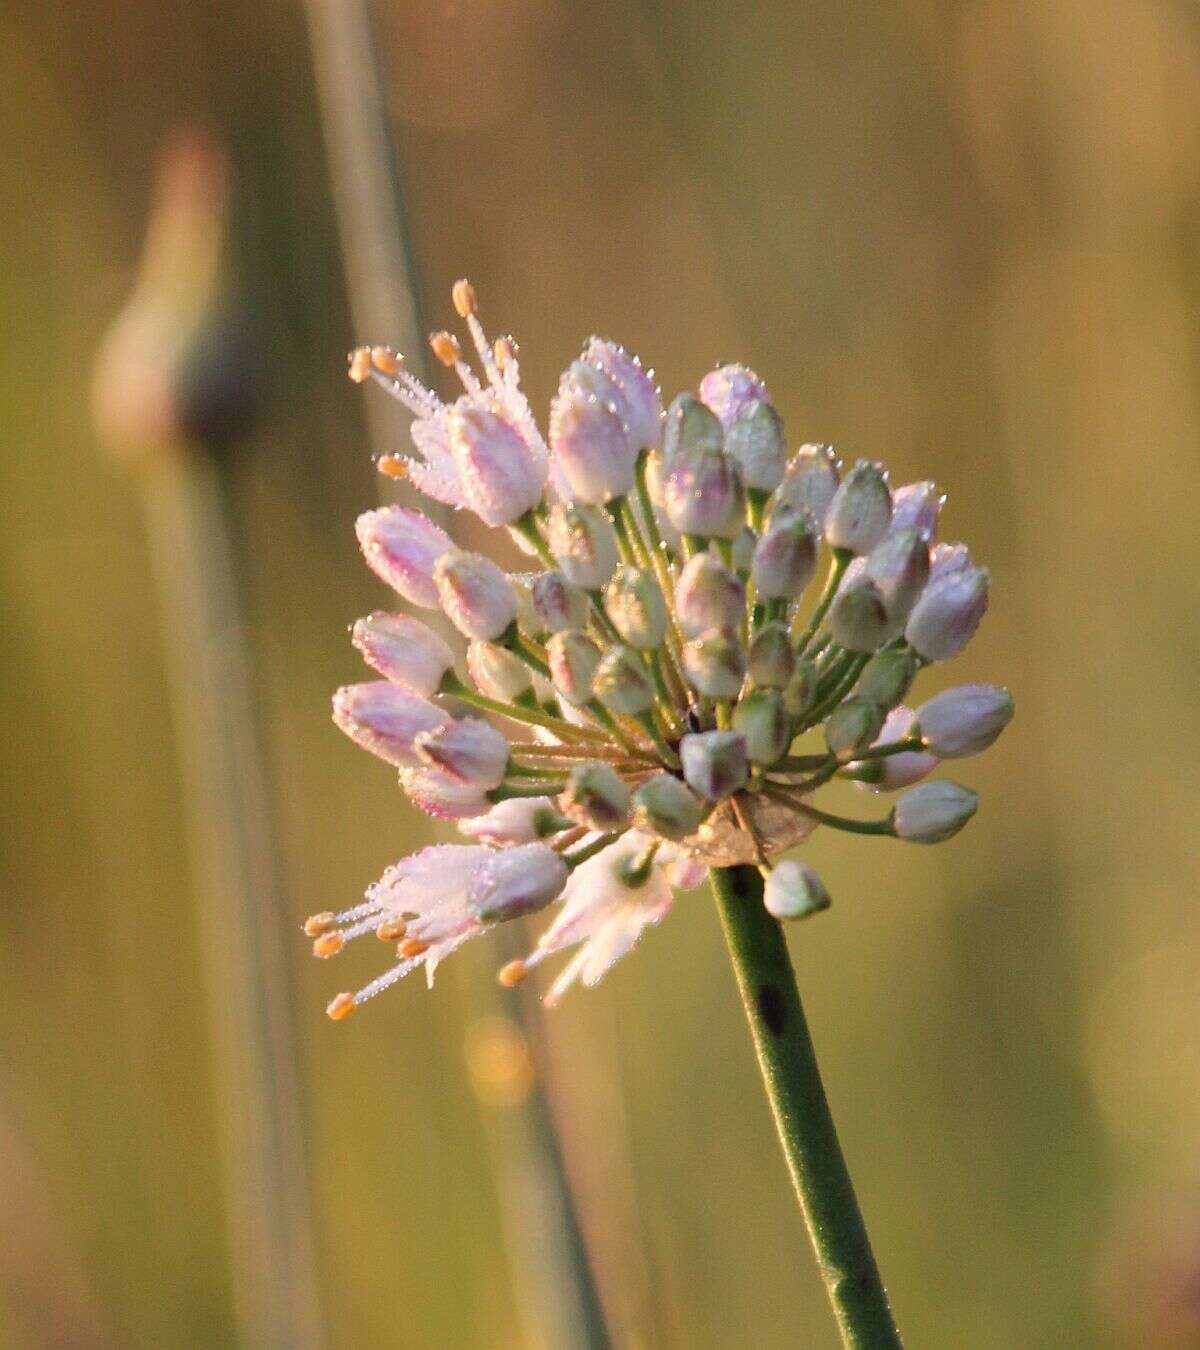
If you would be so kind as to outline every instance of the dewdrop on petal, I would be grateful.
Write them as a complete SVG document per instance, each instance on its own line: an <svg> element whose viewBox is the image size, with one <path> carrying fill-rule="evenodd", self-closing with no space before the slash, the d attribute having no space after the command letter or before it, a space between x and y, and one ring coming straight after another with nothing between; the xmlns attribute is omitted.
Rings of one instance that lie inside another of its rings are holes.
<svg viewBox="0 0 1200 1350"><path fill-rule="evenodd" d="M934 843L952 836L976 809L969 789L924 779L941 761L985 749L1012 715L1011 696L998 686L968 685L928 699L916 712L904 702L924 666L962 650L987 606L987 576L962 545L932 545L944 501L930 481L890 489L883 467L863 460L845 475L831 447L808 442L792 455L762 381L744 366L725 365L664 408L651 372L617 344L592 337L560 378L547 427L525 397L516 341L486 334L471 285L460 280L452 294L465 331L434 334L432 351L463 388L446 401L387 348L365 348L352 357L352 375L398 399L411 414L412 454L390 453L384 463L428 498L508 531L499 557L467 552L423 511L395 506L364 513L356 525L365 558L378 577L412 605L440 611L468 641L463 676L443 635L387 603L353 627L353 643L382 678L337 691L334 720L355 741L390 764L412 806L459 829L461 842L420 849L390 866L359 903L304 924L316 957L328 960L361 935L393 958L357 992L337 995L327 1010L336 1021L414 972L432 982L440 961L500 923L546 910L527 955L503 965L499 979L511 988L548 961L560 963L544 994L551 1007L573 986L593 984L712 869L753 866L764 876L766 912L792 919L828 906L828 895L806 862L781 857L818 829ZM837 815L837 778L873 794L903 790L869 821ZM525 556L518 573L511 568L511 544Z"/></svg>
<svg viewBox="0 0 1200 1350"><path fill-rule="evenodd" d="M773 917L781 921L801 919L829 908L831 903L827 890L813 868L794 859L785 859L776 865L767 876L764 891L764 906Z"/></svg>

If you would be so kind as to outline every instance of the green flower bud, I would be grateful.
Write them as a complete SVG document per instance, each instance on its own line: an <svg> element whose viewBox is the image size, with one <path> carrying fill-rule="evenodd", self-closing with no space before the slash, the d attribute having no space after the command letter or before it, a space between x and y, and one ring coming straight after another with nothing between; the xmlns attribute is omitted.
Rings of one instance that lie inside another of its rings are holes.
<svg viewBox="0 0 1200 1350"><path fill-rule="evenodd" d="M829 750L840 762L846 763L854 759L874 742L884 722L885 709L860 697L851 697L838 706L826 721L825 734Z"/></svg>
<svg viewBox="0 0 1200 1350"><path fill-rule="evenodd" d="M606 708L615 713L636 716L649 710L654 700L653 686L643 663L635 651L620 645L610 648L604 655L596 672L593 685L595 694Z"/></svg>
<svg viewBox="0 0 1200 1350"><path fill-rule="evenodd" d="M724 447L724 432L720 421L708 407L693 395L683 392L673 400L667 410L663 434L663 465L669 468L670 461L676 453L712 450L722 451Z"/></svg>
<svg viewBox="0 0 1200 1350"><path fill-rule="evenodd" d="M901 623L905 620L923 591L930 572L929 546L927 540L914 529L890 531L873 549L865 560L863 572L878 588L890 620Z"/></svg>
<svg viewBox="0 0 1200 1350"><path fill-rule="evenodd" d="M633 795L634 822L637 828L656 834L669 840L676 841L686 838L698 829L703 817L703 808L700 801L686 785L674 776L664 773L645 781Z"/></svg>
<svg viewBox="0 0 1200 1350"><path fill-rule="evenodd" d="M816 564L817 544L807 517L797 514L789 514L773 519L756 546L752 564L752 575L759 595L765 599L777 598L792 599L800 596L809 584Z"/></svg>
<svg viewBox="0 0 1200 1350"><path fill-rule="evenodd" d="M786 688L796 669L796 657L787 625L779 622L766 624L758 630L752 639L748 655L749 672L755 685L761 688Z"/></svg>
<svg viewBox="0 0 1200 1350"><path fill-rule="evenodd" d="M825 533L830 546L857 554L866 554L884 537L891 518L891 495L881 466L860 460L842 482L829 507L825 520Z"/></svg>
<svg viewBox="0 0 1200 1350"><path fill-rule="evenodd" d="M556 691L573 706L581 706L589 702L594 692L594 680L602 655L600 648L590 636L578 629L569 629L551 635L547 645L547 662Z"/></svg>
<svg viewBox="0 0 1200 1350"><path fill-rule="evenodd" d="M551 509L547 527L548 547L569 581L585 590L594 590L603 587L617 566L617 545L611 522L601 509L595 506L559 503Z"/></svg>
<svg viewBox="0 0 1200 1350"><path fill-rule="evenodd" d="M565 816L577 823L605 833L626 827L629 822L631 803L630 790L611 767L604 764L593 763L576 766L571 772L567 786L559 797L559 806Z"/></svg>
<svg viewBox="0 0 1200 1350"><path fill-rule="evenodd" d="M684 566L675 589L676 612L681 632L685 638L694 638L711 629L737 630L745 612L746 592L743 584L714 553L705 550L697 553Z"/></svg>
<svg viewBox="0 0 1200 1350"><path fill-rule="evenodd" d="M755 549L759 538L749 526L744 526L732 543L731 557L734 571L742 575L748 575L751 568Z"/></svg>
<svg viewBox="0 0 1200 1350"><path fill-rule="evenodd" d="M764 890L764 906L771 915L781 921L800 919L830 907L831 901L827 891L816 872L809 866L792 859L785 859L774 867L767 878Z"/></svg>
<svg viewBox="0 0 1200 1350"><path fill-rule="evenodd" d="M800 717L807 713L813 705L817 690L817 677L815 668L812 662L805 660L798 660L792 676L783 690L785 708L794 717Z"/></svg>
<svg viewBox="0 0 1200 1350"><path fill-rule="evenodd" d="M839 470L837 458L830 445L806 444L801 447L789 464L785 478L776 490L772 506L772 515L790 510L809 515L818 528L823 528L827 511L839 487Z"/></svg>
<svg viewBox="0 0 1200 1350"><path fill-rule="evenodd" d="M684 673L690 684L701 694L718 699L733 699L739 695L746 670L745 656L737 638L723 631L712 629L685 645L682 653Z"/></svg>
<svg viewBox="0 0 1200 1350"><path fill-rule="evenodd" d="M587 596L567 579L563 572L555 569L535 575L530 585L531 604L541 622L542 630L554 633L569 628L584 628L588 620L590 607Z"/></svg>
<svg viewBox="0 0 1200 1350"><path fill-rule="evenodd" d="M787 460L782 421L775 409L768 402L755 402L741 411L727 427L725 443L726 451L738 465L746 488L769 492L778 487L783 480Z"/></svg>
<svg viewBox="0 0 1200 1350"><path fill-rule="evenodd" d="M915 678L919 668L917 659L911 651L900 649L890 649L877 653L870 659L860 675L855 691L859 696L884 708L890 709L903 701Z"/></svg>
<svg viewBox="0 0 1200 1350"><path fill-rule="evenodd" d="M938 843L950 838L960 830L975 813L978 803L977 794L956 783L938 780L921 784L906 791L899 796L891 814L891 825L897 837L913 842Z"/></svg>
<svg viewBox="0 0 1200 1350"><path fill-rule="evenodd" d="M605 610L621 638L632 646L642 650L651 650L661 645L666 634L667 615L665 603L658 583L650 573L628 566L619 567L606 588L604 598Z"/></svg>
<svg viewBox="0 0 1200 1350"><path fill-rule="evenodd" d="M685 735L680 742L680 753L685 781L701 797L711 801L722 800L739 791L748 780L748 762L745 739L740 733L731 731L712 731Z"/></svg>
<svg viewBox="0 0 1200 1350"><path fill-rule="evenodd" d="M791 722L780 693L772 688L753 692L739 702L733 713L733 727L745 737L748 757L754 764L772 765L785 754L791 741Z"/></svg>
<svg viewBox="0 0 1200 1350"><path fill-rule="evenodd" d="M889 618L883 599L876 585L868 579L860 577L840 590L831 607L828 617L829 630L835 642L848 650L863 653L875 652L896 634L896 627Z"/></svg>

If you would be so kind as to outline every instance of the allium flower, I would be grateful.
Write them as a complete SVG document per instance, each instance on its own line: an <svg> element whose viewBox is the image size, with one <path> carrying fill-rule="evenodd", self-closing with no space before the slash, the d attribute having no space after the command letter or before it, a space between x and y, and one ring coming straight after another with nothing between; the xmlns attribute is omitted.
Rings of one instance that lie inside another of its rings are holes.
<svg viewBox="0 0 1200 1350"><path fill-rule="evenodd" d="M328 1011L337 1018L421 965L431 979L440 959L493 924L555 906L553 918L528 957L501 970L508 985L568 948L577 949L549 988L552 1003L573 983L593 984L669 911L675 891L695 887L708 869L750 864L764 871L768 913L791 920L824 910L830 898L810 866L780 857L819 826L934 843L957 832L975 810L975 794L948 782L919 783L944 759L985 749L1012 715L1008 691L976 684L933 697L914 712L903 702L921 669L962 649L984 615L988 577L961 546L932 543L943 499L931 482L891 489L882 466L862 459L845 475L831 447L806 443L789 455L782 422L760 378L739 365L719 368L665 414L650 372L617 345L592 337L562 377L544 438L521 391L513 341L488 342L467 282L453 292L479 361L474 371L449 333L433 336L434 353L461 378L465 393L449 405L414 378L391 349L360 349L351 356L351 376L378 382L414 412L413 454L381 462L437 500L508 529L539 570L513 577L485 555L465 552L420 512L389 506L361 516L357 530L369 566L411 605L440 610L469 642L460 674L447 642L413 617L380 611L354 625L354 642L382 680L347 687L334 696L334 720L353 739L399 769L401 785L420 810L457 824L468 843L427 848L389 869L358 907L308 920L317 956L332 957L350 938L370 932L397 946L395 964L357 994L339 994ZM848 820L816 804L818 790L840 776L876 792L907 788L884 819Z"/></svg>

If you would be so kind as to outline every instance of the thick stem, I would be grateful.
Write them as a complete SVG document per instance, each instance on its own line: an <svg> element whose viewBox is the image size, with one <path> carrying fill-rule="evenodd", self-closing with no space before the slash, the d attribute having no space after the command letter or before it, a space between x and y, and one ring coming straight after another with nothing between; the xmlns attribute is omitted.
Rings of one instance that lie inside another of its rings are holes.
<svg viewBox="0 0 1200 1350"><path fill-rule="evenodd" d="M753 866L712 870L712 885L778 1133L844 1346L851 1350L893 1350L901 1346L833 1123L781 927L764 909L762 877Z"/></svg>

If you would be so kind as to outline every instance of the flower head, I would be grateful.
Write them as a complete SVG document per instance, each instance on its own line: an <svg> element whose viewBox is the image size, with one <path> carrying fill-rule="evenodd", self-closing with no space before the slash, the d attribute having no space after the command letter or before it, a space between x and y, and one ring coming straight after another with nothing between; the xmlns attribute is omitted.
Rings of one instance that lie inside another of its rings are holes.
<svg viewBox="0 0 1200 1350"><path fill-rule="evenodd" d="M360 516L357 530L369 566L411 605L440 610L468 641L461 674L445 637L408 615L379 611L354 625L354 643L382 679L339 690L333 719L351 738L398 769L402 788L421 811L456 824L469 843L428 847L390 868L358 907L308 920L316 955L328 958L367 932L395 945L395 963L358 993L339 995L328 1010L336 1019L420 966L431 979L439 960L492 925L556 906L529 956L502 969L507 985L573 947L546 998L554 1003L572 983L593 984L711 868L753 863L768 874L766 908L781 920L824 910L830 898L810 866L778 857L823 826L926 843L949 839L975 812L976 795L952 782L921 782L945 759L973 754L989 746L1012 715L1011 696L997 686L969 685L932 697L914 711L903 702L921 669L962 649L985 613L988 577L962 546L932 543L944 499L928 481L891 489L882 466L862 459L845 476L831 447L808 443L789 453L782 422L760 378L742 366L721 366L665 413L651 373L618 345L592 337L561 378L544 437L521 390L515 343L487 340L469 284L457 283L453 295L478 361L473 369L453 335L435 334L434 353L459 375L464 393L448 405L413 377L390 348L354 352L351 375L379 383L413 411L413 454L382 461L431 497L509 531L538 569L515 577L485 555L461 551L442 528L417 511L388 506ZM884 819L850 821L817 805L819 789L840 776L876 793L906 788Z"/></svg>

